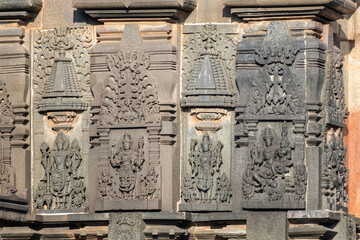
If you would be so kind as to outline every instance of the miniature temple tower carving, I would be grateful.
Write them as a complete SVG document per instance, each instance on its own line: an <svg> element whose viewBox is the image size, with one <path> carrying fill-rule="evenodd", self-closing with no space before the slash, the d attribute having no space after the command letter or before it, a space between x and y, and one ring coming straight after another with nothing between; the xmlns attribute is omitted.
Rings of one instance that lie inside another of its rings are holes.
<svg viewBox="0 0 360 240"><path fill-rule="evenodd" d="M92 142L94 149L99 150L92 156L97 166L94 172L97 176L95 209L100 211L112 209L126 209L155 210L161 207L160 177L161 173L159 160L160 156L160 131L162 127L158 90L150 72L151 64L150 55L145 51L141 35L137 25L129 24L124 27L123 37L117 47L117 51L106 55L106 61L107 71L103 80L99 82L101 89L98 102L93 103L93 128L96 133Z"/></svg>
<svg viewBox="0 0 360 240"><path fill-rule="evenodd" d="M299 47L292 39L286 22L272 22L268 24L266 33L260 46L260 41L256 38L256 47L245 49L249 41L253 41L249 32L249 38L242 41L238 47L238 66L239 106L236 110L238 124L235 133L237 146L236 151L242 162L239 166L243 172L241 179L242 185L242 200L241 207L245 209L305 209L307 182L307 170L305 164L305 133L307 119L303 88L305 82L297 76L302 71L296 68L297 59L302 57ZM240 67L245 58L251 52L252 65L245 66L243 70ZM245 73L240 76L240 70Z"/></svg>
<svg viewBox="0 0 360 240"><path fill-rule="evenodd" d="M181 102L183 122L184 146L182 164L183 169L180 209L184 211L202 211L206 210L217 211L225 211L231 209L232 189L230 169L232 164L232 126L231 122L232 116L231 109L235 106L236 92L234 85L235 73L235 49L234 30L229 26L206 24L185 28L183 67L182 79L184 88L183 89Z"/></svg>
<svg viewBox="0 0 360 240"><path fill-rule="evenodd" d="M44 129L52 128L43 133L48 138L54 142L52 149L45 140L39 147L41 163L44 171L43 177L40 181L34 196L34 210L53 210L57 211L72 210L84 211L86 207L86 188L82 165L83 161L82 152L77 137L80 131L79 127L74 128L83 117L82 113L88 110L88 103L82 99L88 90L86 87L86 79L88 74L80 69L88 62L86 49L79 43L90 42L88 29L55 28L53 32L44 33L36 32L36 43L40 44L37 48L37 56L39 59L36 78L37 92L39 99L37 103L37 109L39 113L44 115L48 118L44 125ZM72 57L67 57L67 52L73 53ZM77 53L81 47L81 53ZM75 136L75 138L70 138L70 136ZM55 56L53 59L49 56Z"/></svg>

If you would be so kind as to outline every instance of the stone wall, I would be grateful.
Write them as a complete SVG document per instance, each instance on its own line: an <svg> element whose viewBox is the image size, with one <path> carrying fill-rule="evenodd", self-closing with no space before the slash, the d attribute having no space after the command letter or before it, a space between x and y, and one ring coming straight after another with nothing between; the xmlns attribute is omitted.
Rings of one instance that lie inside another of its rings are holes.
<svg viewBox="0 0 360 240"><path fill-rule="evenodd" d="M269 239L357 239L358 205L358 138L357 61L358 37L357 30L358 3L350 0L257 1L225 0L101 0L79 0L65 1L43 0L0 0L0 239L9 239L232 239L264 240Z"/></svg>

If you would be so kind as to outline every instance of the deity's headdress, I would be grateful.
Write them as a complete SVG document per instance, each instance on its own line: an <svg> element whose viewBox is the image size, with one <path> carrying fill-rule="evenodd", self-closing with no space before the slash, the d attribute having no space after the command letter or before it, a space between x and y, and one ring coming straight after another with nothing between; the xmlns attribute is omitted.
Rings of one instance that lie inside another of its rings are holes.
<svg viewBox="0 0 360 240"><path fill-rule="evenodd" d="M132 143L132 141L131 136L128 131L126 131L124 135L124 137L123 142L127 142Z"/></svg>
<svg viewBox="0 0 360 240"><path fill-rule="evenodd" d="M202 140L202 144L206 144L204 143L209 144L211 143L210 138L208 133L205 133Z"/></svg>
<svg viewBox="0 0 360 240"><path fill-rule="evenodd" d="M272 136L270 128L265 128L264 133L264 137L263 135L264 140L267 139L273 139L273 134Z"/></svg>

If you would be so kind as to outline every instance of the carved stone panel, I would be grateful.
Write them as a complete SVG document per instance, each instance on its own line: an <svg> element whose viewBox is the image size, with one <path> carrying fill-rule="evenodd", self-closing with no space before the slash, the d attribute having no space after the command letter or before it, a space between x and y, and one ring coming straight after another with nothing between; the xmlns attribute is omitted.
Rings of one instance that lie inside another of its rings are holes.
<svg viewBox="0 0 360 240"><path fill-rule="evenodd" d="M86 198L85 193L86 187L84 183L84 177L80 174L78 170L82 161L81 150L77 139L70 142L69 137L60 131L56 138L53 148L52 148L45 142L42 143L40 151L41 153L41 163L44 169L45 173L39 184L38 184L34 199L34 209L41 210L52 210L81 209L85 210L86 204Z"/></svg>
<svg viewBox="0 0 360 240"><path fill-rule="evenodd" d="M249 30L244 41L239 43L237 59L238 63L237 82L240 93L236 119L239 124L235 127L236 143L241 147L234 150L240 161L236 167L242 172L241 177L238 181L242 182L242 190L239 194L242 198L241 207L245 209L304 209L305 205L308 176L305 164L305 134L307 115L304 89L306 82L301 76L303 69L296 68L303 56L298 42L294 42L290 33L288 24L284 22L271 22L265 27L266 31L253 33Z"/></svg>
<svg viewBox="0 0 360 240"><path fill-rule="evenodd" d="M108 238L112 240L121 240L125 239L134 240L143 240L144 236L143 232L145 227L143 222L141 213L110 213L109 220L109 227Z"/></svg>
<svg viewBox="0 0 360 240"><path fill-rule="evenodd" d="M322 179L321 183L323 200L322 205L323 208L335 210L342 209L347 209L348 203L348 195L347 191L348 185L349 171L346 165L346 148L343 140L344 134L345 120L347 116L347 108L345 102L344 80L342 66L343 68L343 61L339 50L336 49L327 51L327 59L326 68L327 72L326 77L325 100L325 111L326 115L325 120L325 136L324 153L322 161Z"/></svg>
<svg viewBox="0 0 360 240"><path fill-rule="evenodd" d="M162 164L172 163L173 146L174 142L173 122L176 115L175 106L172 102L174 97L171 93L176 86L172 81L172 70L166 66L167 62L156 58L160 51L147 48L149 43L141 34L141 26L133 24L126 24L123 29L121 41L109 43L105 41L94 48L94 72L92 76L96 81L93 88L100 91L95 93L95 98L92 104L92 142L93 148L92 161L97 167L92 170L97 177L93 184L97 186L93 200L96 211L135 209L140 210L158 210L162 208L162 185L171 183L161 183L162 175L172 175L171 165L168 172L163 173ZM170 201L165 206L172 208ZM109 52L104 56L103 51ZM163 44L169 44L165 40ZM100 66L105 68L100 70ZM164 49L165 54L168 50Z"/></svg>
<svg viewBox="0 0 360 240"><path fill-rule="evenodd" d="M135 130L120 130L111 132L110 137L112 140L109 145L108 154L108 166L103 167L98 180L99 202L97 206L98 209L105 208L110 208L114 209L118 208L127 209L132 207L136 204L138 208L144 209L153 207L158 208L160 196L160 170L159 166L150 160L150 152L149 133L140 128Z"/></svg>
<svg viewBox="0 0 360 240"><path fill-rule="evenodd" d="M297 149L294 144L293 139L289 140L289 124L274 124L275 128L262 125L262 129L257 136L258 142L250 148L249 157L243 180L242 188L244 201L243 202L243 208L255 208L256 204L260 208L305 208L305 199L307 180L307 171L305 165L300 163L295 158L297 153L303 149Z"/></svg>
<svg viewBox="0 0 360 240"><path fill-rule="evenodd" d="M236 30L234 25L222 25L205 24L184 26L182 74L182 97L181 101L182 113L183 146L182 153L181 200L179 204L179 210L184 211L230 211L232 206L232 143L232 110L236 102L235 77L235 62Z"/></svg>
<svg viewBox="0 0 360 240"><path fill-rule="evenodd" d="M51 73L51 69L54 64L56 59L59 59L60 55L60 49L64 49L66 52L66 57L71 58L75 65L77 78L79 79L79 84L81 89L84 93L90 91L90 59L88 53L92 45L93 33L92 28L88 27L82 28L69 28L59 27L52 30L44 31L36 30L34 34L34 58L35 67L34 65L35 75L34 80L35 90L37 94L42 95L45 89L44 88L46 82Z"/></svg>
<svg viewBox="0 0 360 240"><path fill-rule="evenodd" d="M181 103L182 107L197 107L201 106L208 107L231 107L234 105L236 92L234 87L235 73L235 50L236 42L234 34L234 26L230 26L206 24L207 25L190 26L186 26L184 30L185 36L183 49L182 78L183 90Z"/></svg>
<svg viewBox="0 0 360 240"><path fill-rule="evenodd" d="M37 30L33 32L34 46L34 70L33 79L34 107L33 111L34 129L34 150L33 175L33 209L38 212L45 211L59 212L84 211L87 207L87 173L89 141L89 128L88 124L90 119L89 104L92 98L90 91L90 57L88 52L93 43L93 27L78 28L58 27L51 30Z"/></svg>
<svg viewBox="0 0 360 240"><path fill-rule="evenodd" d="M11 134L14 128L14 122L15 118L11 104L9 99L9 95L4 82L0 81L0 195L11 195L16 194L17 190L15 186L15 173L12 166L11 151Z"/></svg>

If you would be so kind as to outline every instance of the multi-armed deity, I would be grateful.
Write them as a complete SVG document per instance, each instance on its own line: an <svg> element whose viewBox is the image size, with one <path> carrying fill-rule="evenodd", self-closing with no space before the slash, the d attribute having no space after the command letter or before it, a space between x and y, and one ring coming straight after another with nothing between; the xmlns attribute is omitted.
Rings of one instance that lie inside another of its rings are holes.
<svg viewBox="0 0 360 240"><path fill-rule="evenodd" d="M140 137L137 142L137 146L133 146L133 141L131 136L127 131L124 135L123 141L120 139L117 146L118 148L117 150L114 145L114 147L110 149L110 154L109 154L111 166L116 169L117 173L117 178L115 179L115 183L118 183L119 193L123 199L134 199L134 192L137 176L138 171L142 169L143 164L145 160L143 146L144 148L144 141L143 137Z"/></svg>
<svg viewBox="0 0 360 240"><path fill-rule="evenodd" d="M190 149L189 159L188 159L191 169L192 174L191 176L187 174L184 179L182 195L184 201L187 202L211 203L215 200L226 203L230 202L231 190L230 182L224 172L221 176L220 171L221 165L223 164L222 153L223 144L219 141L215 144L210 138L209 134L205 132L200 143L196 139L192 139ZM217 178L213 178L216 173L219 177Z"/></svg>
<svg viewBox="0 0 360 240"><path fill-rule="evenodd" d="M144 149L144 136L139 137L135 144L131 134L127 130L123 137L116 143L112 144L109 150L109 157L111 168L104 168L99 180L100 199L106 199L111 198L121 200L150 199L154 198L156 191L157 193L158 188L157 184L159 175L155 169L155 168L148 165L143 169L145 160Z"/></svg>
<svg viewBox="0 0 360 240"><path fill-rule="evenodd" d="M44 142L41 146L41 163L45 170L45 176L39 184L35 199L35 209L58 209L81 208L85 207L85 187L81 177L78 173L78 169L82 160L80 153L80 148L77 140L74 140L70 147L70 142L63 132L59 132L56 138L53 150L50 150L48 144Z"/></svg>
<svg viewBox="0 0 360 240"><path fill-rule="evenodd" d="M302 196L292 196L296 199L303 198L304 192L299 188L304 188L306 184L302 179L302 175L307 173L305 169L294 165L291 153L294 148L290 143L288 136L288 132L285 125L282 127L281 138L279 142L273 129L266 127L261 135L261 144L250 149L250 161L243 177L243 194L245 199L262 199L264 193L269 201L275 201L282 200L285 194L293 194Z"/></svg>

